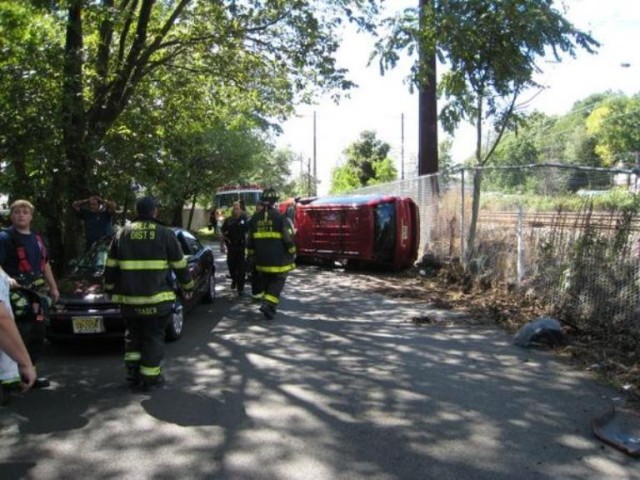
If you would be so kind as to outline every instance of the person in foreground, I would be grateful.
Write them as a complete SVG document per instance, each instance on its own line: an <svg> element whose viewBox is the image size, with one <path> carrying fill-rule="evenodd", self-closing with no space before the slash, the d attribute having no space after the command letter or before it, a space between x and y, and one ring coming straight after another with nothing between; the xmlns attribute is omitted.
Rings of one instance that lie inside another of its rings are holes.
<svg viewBox="0 0 640 480"><path fill-rule="evenodd" d="M9 299L9 283L8 278L4 272L0 270L0 392L0 403L4 405L9 401L11 391L16 387L24 392L31 388L37 379L36 371L28 352L16 325L12 314Z"/></svg>
<svg viewBox="0 0 640 480"><path fill-rule="evenodd" d="M161 366L164 356L164 343L165 333L176 298L176 292L170 281L170 271L174 270L183 298L189 298L193 283L181 246L173 231L156 220L157 206L153 197L143 197L136 202L137 217L117 234L111 244L105 270L105 290L112 293L113 300L120 305L125 321L125 366L127 370L127 380L134 386L140 386L145 390L162 385L165 381Z"/></svg>
<svg viewBox="0 0 640 480"><path fill-rule="evenodd" d="M0 265L7 275L11 290L10 295L11 306L16 324L34 365L38 363L45 347L45 326L50 305L56 303L59 298L57 283L50 264L48 251L43 238L38 232L33 231L31 226L35 207L28 201L21 199L14 201L10 207L11 226L0 233ZM41 377L36 380L34 388L44 388L51 383L47 378Z"/></svg>
<svg viewBox="0 0 640 480"><path fill-rule="evenodd" d="M288 273L295 268L295 256L296 252L291 225L287 218L274 208L278 196L274 189L264 189L261 199L264 208L262 212L254 214L250 221L247 248L247 253L250 258L250 263L254 264L260 279L263 295L260 310L267 319L274 319L280 300L280 295L284 287Z"/></svg>

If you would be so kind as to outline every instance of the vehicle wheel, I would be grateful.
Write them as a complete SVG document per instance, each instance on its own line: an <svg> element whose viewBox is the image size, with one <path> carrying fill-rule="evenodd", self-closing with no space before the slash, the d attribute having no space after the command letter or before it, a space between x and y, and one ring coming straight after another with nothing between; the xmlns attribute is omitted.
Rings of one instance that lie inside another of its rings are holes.
<svg viewBox="0 0 640 480"><path fill-rule="evenodd" d="M207 289L203 297L202 301L205 303L212 303L216 296L216 291L215 287L216 287L215 273L212 271L209 276L207 285Z"/></svg>
<svg viewBox="0 0 640 480"><path fill-rule="evenodd" d="M181 338L183 332L184 322L184 314L182 306L178 304L174 308L170 315L169 323L167 327L165 337L167 341L176 341Z"/></svg>

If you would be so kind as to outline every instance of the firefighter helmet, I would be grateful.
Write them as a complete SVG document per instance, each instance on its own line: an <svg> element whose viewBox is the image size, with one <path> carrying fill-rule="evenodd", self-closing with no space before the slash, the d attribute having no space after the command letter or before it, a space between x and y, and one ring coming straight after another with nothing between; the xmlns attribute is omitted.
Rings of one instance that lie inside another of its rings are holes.
<svg viewBox="0 0 640 480"><path fill-rule="evenodd" d="M276 192L273 188L266 188L262 193L260 201L263 203L273 204L277 201L279 197Z"/></svg>

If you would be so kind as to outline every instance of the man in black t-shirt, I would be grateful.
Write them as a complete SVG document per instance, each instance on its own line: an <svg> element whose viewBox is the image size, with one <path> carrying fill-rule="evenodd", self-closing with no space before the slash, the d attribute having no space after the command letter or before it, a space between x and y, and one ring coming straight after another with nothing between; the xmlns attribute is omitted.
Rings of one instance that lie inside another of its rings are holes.
<svg viewBox="0 0 640 480"><path fill-rule="evenodd" d="M232 282L231 288L237 291L239 296L243 294L245 282L245 258L246 236L248 229L248 221L245 214L242 209L240 202L235 202L233 205L232 215L225 220L221 228L221 249L222 253L227 252L227 263Z"/></svg>
<svg viewBox="0 0 640 480"><path fill-rule="evenodd" d="M73 202L72 207L84 222L85 232L85 247L87 249L98 240L103 237L114 233L113 221L117 206L116 203L110 200L106 200L97 195L93 195L86 199Z"/></svg>

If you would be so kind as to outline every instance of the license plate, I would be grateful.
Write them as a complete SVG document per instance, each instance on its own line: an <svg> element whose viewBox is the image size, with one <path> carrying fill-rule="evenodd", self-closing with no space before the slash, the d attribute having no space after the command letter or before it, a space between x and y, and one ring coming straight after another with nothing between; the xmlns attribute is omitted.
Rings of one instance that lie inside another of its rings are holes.
<svg viewBox="0 0 640 480"><path fill-rule="evenodd" d="M85 316L83 317L72 317L73 332L78 334L101 333L105 331L103 322L103 318L100 316Z"/></svg>

